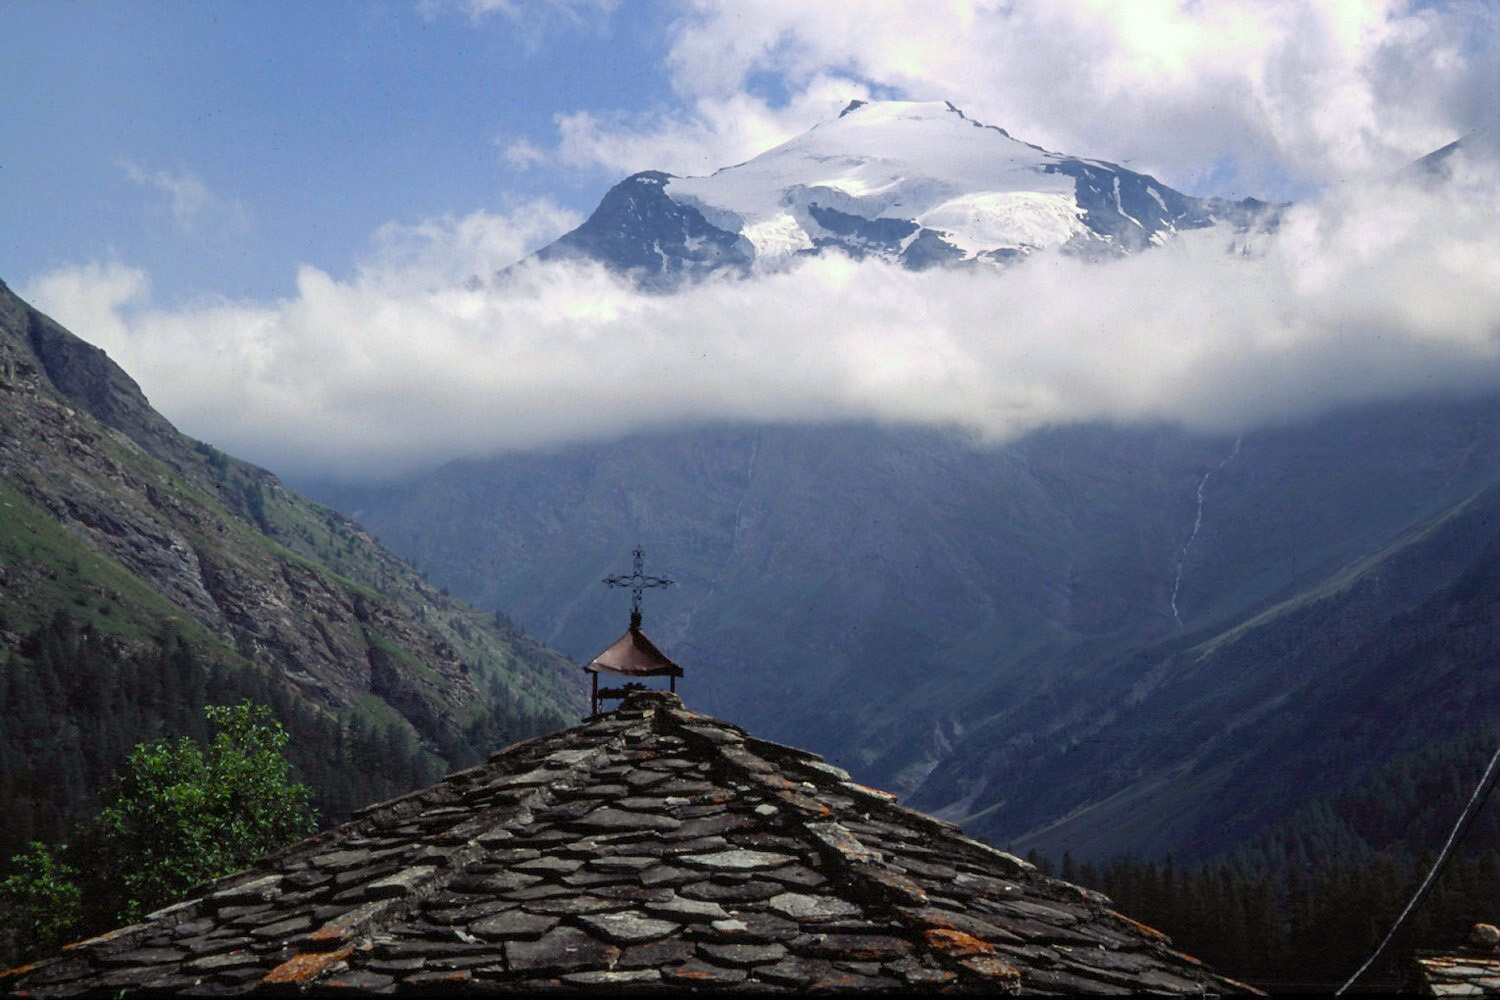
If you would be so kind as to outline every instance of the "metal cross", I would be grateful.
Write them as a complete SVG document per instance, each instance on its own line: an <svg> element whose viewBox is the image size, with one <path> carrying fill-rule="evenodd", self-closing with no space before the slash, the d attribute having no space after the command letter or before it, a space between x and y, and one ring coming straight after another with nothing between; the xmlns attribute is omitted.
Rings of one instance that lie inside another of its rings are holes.
<svg viewBox="0 0 1500 1000"><path fill-rule="evenodd" d="M671 586L674 581L661 577L651 577L643 574L643 549L638 545L633 551L633 571L630 576L618 575L607 577L603 581L607 586L629 588L632 592L631 629L640 628L642 617L640 606L642 593L645 589Z"/></svg>

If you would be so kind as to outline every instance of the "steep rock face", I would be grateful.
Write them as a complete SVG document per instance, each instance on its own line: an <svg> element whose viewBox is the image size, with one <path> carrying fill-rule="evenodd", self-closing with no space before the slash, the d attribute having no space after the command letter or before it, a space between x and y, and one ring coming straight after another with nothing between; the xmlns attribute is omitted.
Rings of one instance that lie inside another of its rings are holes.
<svg viewBox="0 0 1500 1000"><path fill-rule="evenodd" d="M602 262L612 270L634 274L644 285L665 289L721 269L744 274L753 260L753 250L741 236L712 226L696 208L673 201L663 190L672 175L650 170L630 176L609 191L586 223L534 254L540 261L587 260Z"/></svg>
<svg viewBox="0 0 1500 1000"><path fill-rule="evenodd" d="M151 408L136 384L103 353L27 306L0 284L0 470L8 528L0 536L6 588L0 610L10 636L45 621L58 609L81 616L125 641L153 630L146 619L179 617L222 657L272 668L309 698L332 709L351 708L373 693L392 706L424 737L452 740L484 705L491 682L540 713L566 718L581 704L581 688L565 662L429 586L351 520L301 498L268 473L183 436ZM37 539L60 528L62 535L44 553ZM119 587L104 588L95 579L102 573L121 580ZM89 554L102 558L104 569L80 568Z"/></svg>

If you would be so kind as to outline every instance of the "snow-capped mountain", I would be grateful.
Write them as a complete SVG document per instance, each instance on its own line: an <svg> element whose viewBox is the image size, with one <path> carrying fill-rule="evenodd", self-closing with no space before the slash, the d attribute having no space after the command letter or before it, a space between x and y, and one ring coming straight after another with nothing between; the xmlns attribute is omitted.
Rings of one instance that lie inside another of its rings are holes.
<svg viewBox="0 0 1500 1000"><path fill-rule="evenodd" d="M591 259L635 276L647 286L666 287L725 268L741 272L778 267L800 255L834 249L856 257L877 256L915 268L967 262L997 263L1044 247L1105 256L1159 244L1175 233L1227 221L1241 227L1253 225L1274 207L1251 198L1237 202L1184 195L1151 177L1108 162L1058 154L1014 138L1002 128L978 123L948 102L853 102L835 119L750 160L703 177L684 178L653 170L632 175L609 191L588 221L535 254L538 259Z"/></svg>

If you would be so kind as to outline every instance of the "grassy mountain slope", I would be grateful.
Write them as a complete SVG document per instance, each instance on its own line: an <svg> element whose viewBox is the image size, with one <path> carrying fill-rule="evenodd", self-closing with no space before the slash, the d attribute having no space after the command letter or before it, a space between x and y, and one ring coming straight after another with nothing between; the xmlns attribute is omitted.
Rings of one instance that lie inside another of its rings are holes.
<svg viewBox="0 0 1500 1000"><path fill-rule="evenodd" d="M31 672L37 637L61 615L101 643L101 655L123 663L156 650L166 630L186 646L194 668L254 674L285 698L328 720L397 729L434 759L454 761L490 748L480 742L563 724L583 703L575 669L498 618L453 601L380 546L356 523L289 490L270 474L183 436L151 408L133 381L102 353L35 311L0 284L0 654L9 649L11 673Z"/></svg>

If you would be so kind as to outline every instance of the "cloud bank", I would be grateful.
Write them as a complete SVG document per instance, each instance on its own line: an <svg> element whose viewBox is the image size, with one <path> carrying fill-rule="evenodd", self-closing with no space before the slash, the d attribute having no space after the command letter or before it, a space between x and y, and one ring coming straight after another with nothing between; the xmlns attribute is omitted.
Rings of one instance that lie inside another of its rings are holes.
<svg viewBox="0 0 1500 1000"><path fill-rule="evenodd" d="M701 421L877 421L957 427L996 443L1045 425L1075 421L1173 421L1196 430L1232 430L1313 413L1337 404L1417 393L1500 388L1500 247L1494 170L1471 170L1458 158L1450 182L1348 186L1290 211L1277 235L1243 242L1222 231L1200 231L1156 250L1100 265L1048 252L1006 269L912 271L832 256L752 279L711 281L670 296L643 294L597 267L525 265L500 287L469 288L458 277L488 273L574 219L547 204L383 230L366 264L348 281L304 265L293 297L273 302L217 300L169 310L154 304L148 275L119 262L60 269L29 283L27 298L122 363L164 413L190 433L284 473L361 477L394 474L458 457L545 446Z"/></svg>
<svg viewBox="0 0 1500 1000"><path fill-rule="evenodd" d="M933 0L929 3L872 5L864 0L689 2L673 26L666 60L679 107L639 114L582 111L558 115L557 161L576 167L599 167L613 175L651 168L696 175L739 162L828 118L851 98L951 99L973 117L1056 151L1123 161L1192 194L1298 196L1322 183L1394 168L1477 127L1493 127L1500 113L1500 9L1489 3L1323 0L1135 0L1127 4L1082 0Z"/></svg>

